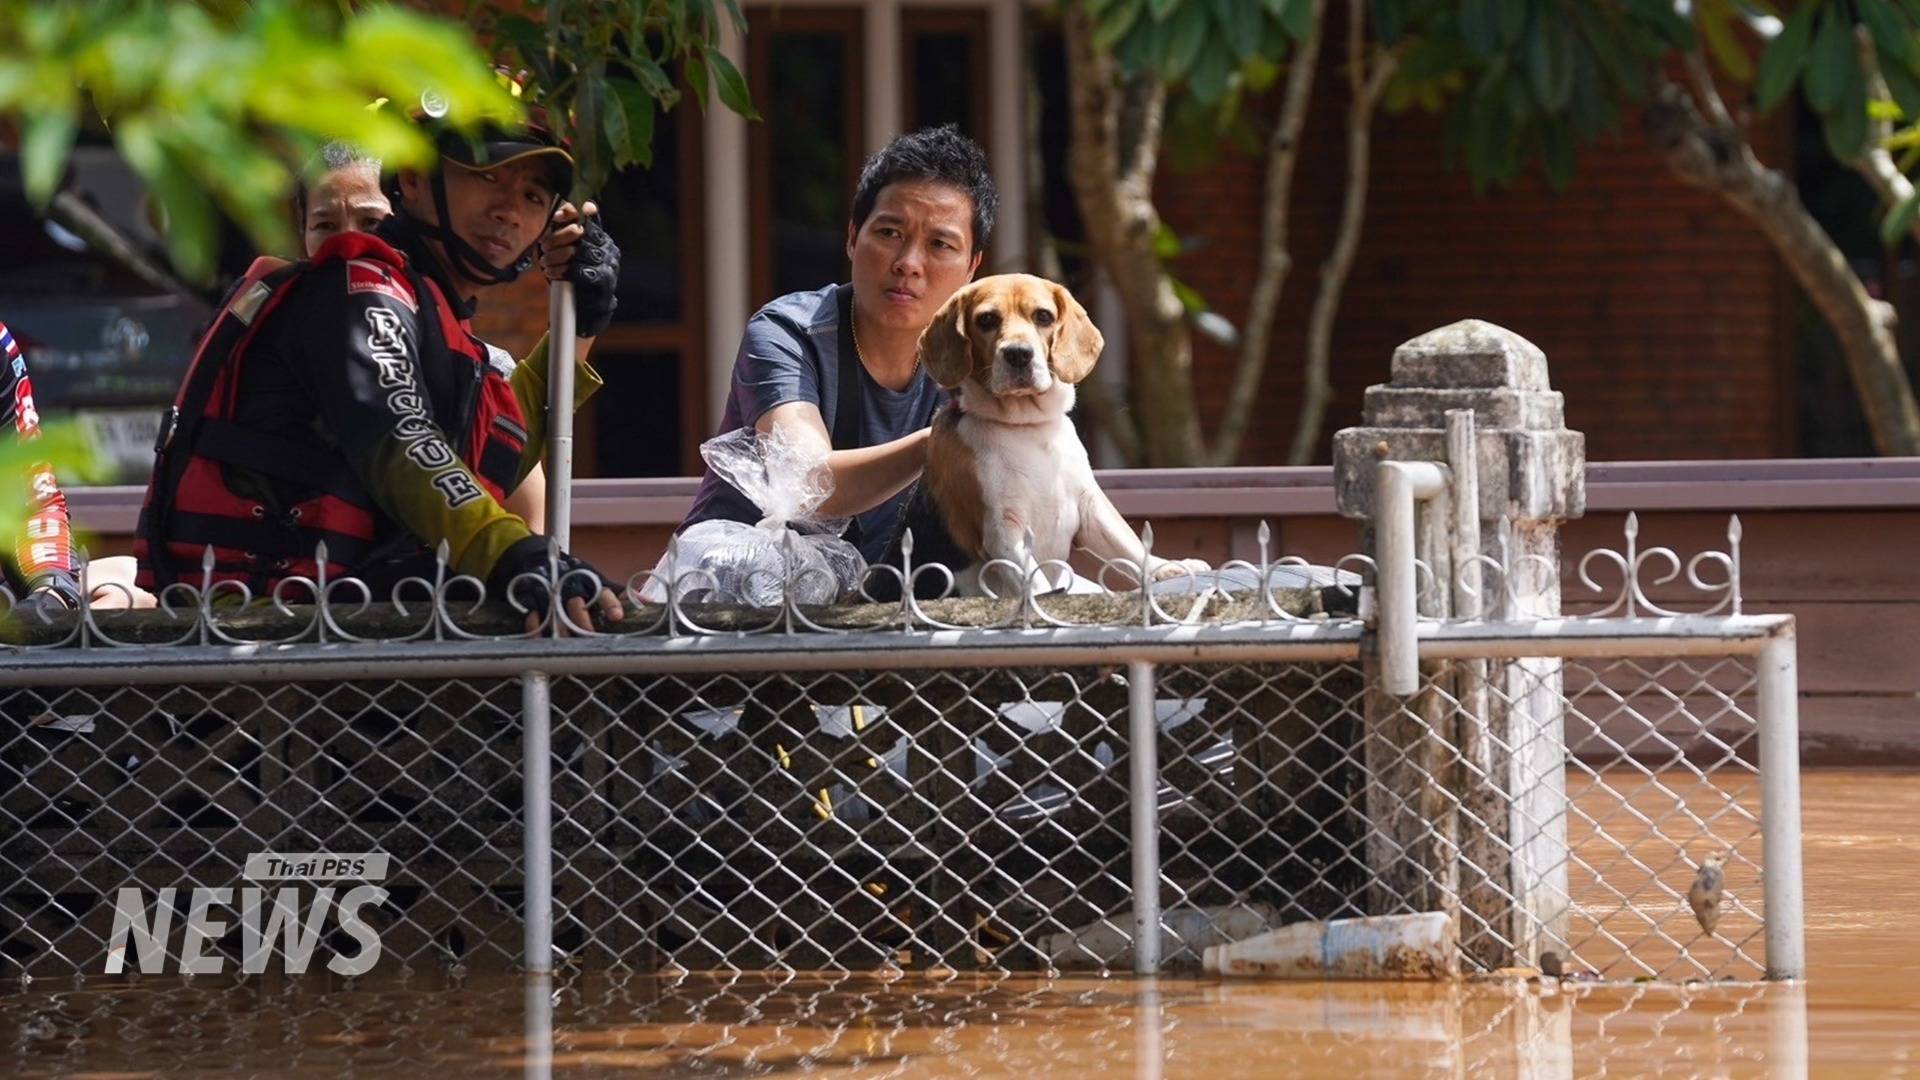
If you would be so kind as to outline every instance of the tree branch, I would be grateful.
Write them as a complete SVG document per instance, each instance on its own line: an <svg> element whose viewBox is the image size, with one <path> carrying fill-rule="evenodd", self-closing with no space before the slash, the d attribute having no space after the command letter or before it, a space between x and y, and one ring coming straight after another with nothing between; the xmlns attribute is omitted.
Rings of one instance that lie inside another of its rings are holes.
<svg viewBox="0 0 1920 1080"><path fill-rule="evenodd" d="M1718 89L1704 55L1697 48L1684 54L1683 61L1684 67L1695 94L1707 111L1708 117L1714 125L1725 128L1737 127Z"/></svg>
<svg viewBox="0 0 1920 1080"><path fill-rule="evenodd" d="M1805 208L1790 178L1759 163L1738 127L1706 124L1686 92L1666 80L1657 80L1655 93L1642 115L1643 129L1652 147L1664 156L1670 169L1683 181L1713 193L1756 225L1831 327L1842 348L1879 453L1893 455L1920 454L1920 414L1891 332L1891 306L1870 297L1837 245Z"/></svg>
<svg viewBox="0 0 1920 1080"><path fill-rule="evenodd" d="M1366 0L1349 0L1348 80L1351 97L1347 118L1347 181L1335 243L1321 270L1320 286L1309 315L1303 394L1288 460L1293 465L1312 464L1332 392L1330 374L1332 331L1346 283L1350 276L1364 222L1366 200L1370 179L1372 118L1378 102L1399 63L1399 51L1376 47L1371 73L1364 60Z"/></svg>
<svg viewBox="0 0 1920 1080"><path fill-rule="evenodd" d="M1911 180L1898 168L1886 146L1892 130L1891 121L1871 118L1866 149L1849 164L1867 180L1880 198L1883 210L1890 210L1912 197L1915 189ZM1866 27L1856 27L1856 43L1871 98L1878 100L1889 100L1891 95L1877 61L1877 55ZM1909 228L1910 234L1920 240L1920 217Z"/></svg>
<svg viewBox="0 0 1920 1080"><path fill-rule="evenodd" d="M1192 347L1181 304L1154 248L1160 222L1152 191L1164 113L1165 87L1151 76L1120 81L1116 63L1094 44L1091 17L1080 5L1069 5L1065 19L1073 132L1069 155L1069 179L1085 225L1091 254L1120 294L1128 323L1130 390L1133 401L1150 406L1133 410L1140 429L1138 463L1165 466L1192 465L1200 461L1200 435L1191 379Z"/></svg>
<svg viewBox="0 0 1920 1080"><path fill-rule="evenodd" d="M204 295L186 284L164 267L154 262L89 205L70 191L62 189L55 192L47 210L48 219L82 239L93 249L128 270L149 286L162 291L198 300L206 300Z"/></svg>
<svg viewBox="0 0 1920 1080"><path fill-rule="evenodd" d="M1299 143L1317 71L1326 0L1313 0L1312 24L1306 39L1299 43L1290 62L1282 104L1269 139L1267 170L1263 189L1262 226L1258 265L1249 298L1235 370L1219 432L1208 458L1217 466L1230 466L1237 461L1269 357L1272 325L1293 259L1289 249L1291 188L1299 158Z"/></svg>

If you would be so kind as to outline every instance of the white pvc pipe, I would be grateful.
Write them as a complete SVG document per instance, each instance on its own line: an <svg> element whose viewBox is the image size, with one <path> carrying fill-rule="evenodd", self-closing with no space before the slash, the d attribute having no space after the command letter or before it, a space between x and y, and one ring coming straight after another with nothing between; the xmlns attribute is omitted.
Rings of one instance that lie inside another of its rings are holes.
<svg viewBox="0 0 1920 1080"><path fill-rule="evenodd" d="M563 550L570 547L571 489L573 466L573 405L577 349L576 342L576 311L573 285L569 282L552 282L549 296L549 360L547 418L549 441L545 464L547 476L547 532Z"/></svg>
<svg viewBox="0 0 1920 1080"><path fill-rule="evenodd" d="M1766 975L1769 980L1805 978L1805 959L1798 717L1797 644L1793 626L1767 640L1760 654L1757 675L1761 794L1762 802L1764 916L1766 941Z"/></svg>
<svg viewBox="0 0 1920 1080"><path fill-rule="evenodd" d="M1379 607L1378 634L1383 690L1401 696L1414 694L1419 689L1415 552L1415 500L1437 496L1447 485L1447 472L1435 463L1382 461L1377 467L1374 515L1377 587Z"/></svg>
<svg viewBox="0 0 1920 1080"><path fill-rule="evenodd" d="M1161 924L1159 874L1157 724L1155 666L1136 660L1128 665L1131 840L1131 882L1133 895L1134 971L1140 975L1157 974L1160 966Z"/></svg>

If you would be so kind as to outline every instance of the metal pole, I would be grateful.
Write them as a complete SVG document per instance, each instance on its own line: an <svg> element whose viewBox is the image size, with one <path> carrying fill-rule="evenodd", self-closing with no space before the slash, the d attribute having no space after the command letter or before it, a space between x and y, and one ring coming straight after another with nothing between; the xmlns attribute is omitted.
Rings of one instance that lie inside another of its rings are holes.
<svg viewBox="0 0 1920 1080"><path fill-rule="evenodd" d="M1763 869L1766 946L1766 977L1772 981L1805 978L1805 956L1798 718L1797 649L1795 629L1789 624L1764 645L1759 658L1758 675L1759 744L1762 797Z"/></svg>
<svg viewBox="0 0 1920 1080"><path fill-rule="evenodd" d="M524 939L526 969L532 974L550 973L553 967L552 946L551 767L551 710L549 676L543 672L527 672L522 676L523 702L523 773Z"/></svg>
<svg viewBox="0 0 1920 1080"><path fill-rule="evenodd" d="M1446 486L1446 473L1434 463L1382 461L1376 472L1375 541L1377 546L1376 575L1379 603L1379 635L1382 688L1391 695L1406 696L1417 692L1420 686L1417 639L1418 600L1415 561L1415 500L1435 496Z"/></svg>
<svg viewBox="0 0 1920 1080"><path fill-rule="evenodd" d="M1128 667L1129 705L1130 785L1133 913L1135 972L1141 975L1157 974L1160 966L1161 923L1159 875L1157 724L1156 707L1156 668L1150 662L1132 661Z"/></svg>
<svg viewBox="0 0 1920 1080"><path fill-rule="evenodd" d="M571 486L573 463L573 407L576 359L576 312L573 287L570 282L559 281L551 283L549 298L549 346L547 423L550 443L546 455L547 491L547 532L563 550L570 547Z"/></svg>

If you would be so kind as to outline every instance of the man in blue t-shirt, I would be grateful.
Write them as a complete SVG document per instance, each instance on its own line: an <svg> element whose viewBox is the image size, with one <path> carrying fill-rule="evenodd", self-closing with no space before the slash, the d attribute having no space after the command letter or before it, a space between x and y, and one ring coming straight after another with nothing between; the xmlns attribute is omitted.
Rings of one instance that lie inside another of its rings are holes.
<svg viewBox="0 0 1920 1080"><path fill-rule="evenodd" d="M947 300L974 276L990 237L997 197L980 147L950 125L898 137L866 162L856 188L846 240L852 282L779 297L758 311L748 323L738 352L719 435L748 426L765 433L780 425L803 442L826 449L835 487L818 516L855 518L848 535L871 563L882 559L910 488L926 463L928 425L943 392L917 361L918 338ZM681 529L712 518L756 523L763 515L742 493L708 469Z"/></svg>

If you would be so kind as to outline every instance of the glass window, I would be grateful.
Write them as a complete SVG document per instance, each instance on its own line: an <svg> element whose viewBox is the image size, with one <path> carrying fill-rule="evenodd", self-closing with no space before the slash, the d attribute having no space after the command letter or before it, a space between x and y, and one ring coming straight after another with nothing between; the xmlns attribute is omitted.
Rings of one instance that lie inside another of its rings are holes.
<svg viewBox="0 0 1920 1080"><path fill-rule="evenodd" d="M774 296L814 288L845 277L845 227L851 181L847 167L847 150L852 141L846 128L848 64L856 60L843 32L777 31L768 45L768 77L764 90L757 90L771 143L771 188L773 219L772 282Z"/></svg>
<svg viewBox="0 0 1920 1080"><path fill-rule="evenodd" d="M681 399L682 357L678 351L625 351L603 353L597 347L591 357L596 368L606 374L606 383L593 399L595 430L594 466L599 477L681 476Z"/></svg>
<svg viewBox="0 0 1920 1080"><path fill-rule="evenodd" d="M614 315L617 322L677 322L682 315L681 228L682 183L679 126L689 109L682 107L656 115L652 167L623 169L610 177L599 198L607 227L622 250L622 262L619 289L620 304Z"/></svg>
<svg viewBox="0 0 1920 1080"><path fill-rule="evenodd" d="M910 130L950 123L956 124L969 136L984 143L987 139L986 58L987 18L982 12L912 10L903 14L906 39L906 125Z"/></svg>

